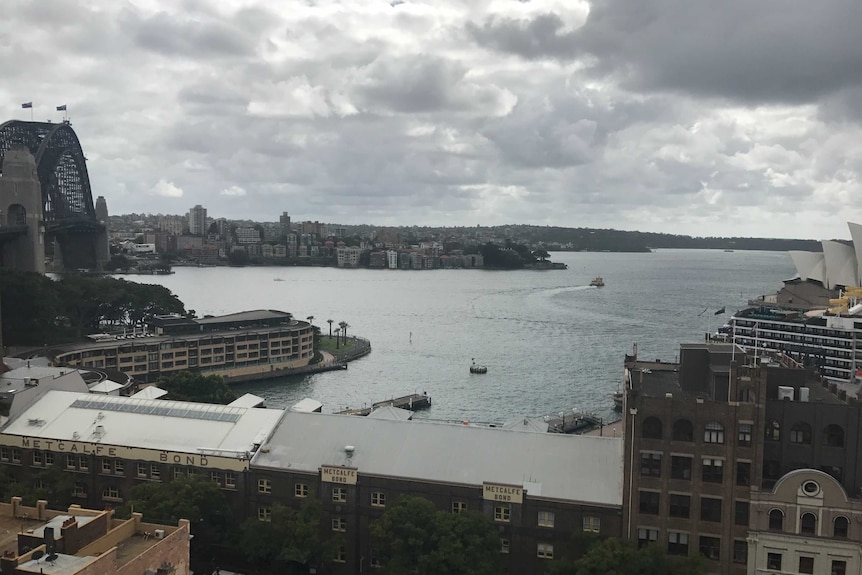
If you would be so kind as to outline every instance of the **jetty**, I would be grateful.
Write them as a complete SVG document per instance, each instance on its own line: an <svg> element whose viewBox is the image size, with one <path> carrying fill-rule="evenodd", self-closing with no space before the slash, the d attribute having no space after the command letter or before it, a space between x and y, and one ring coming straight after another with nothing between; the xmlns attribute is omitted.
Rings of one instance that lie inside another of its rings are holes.
<svg viewBox="0 0 862 575"><path fill-rule="evenodd" d="M373 403L370 407L356 408L348 408L335 413L339 414L367 416L375 409L382 407L389 406L412 411L425 408L430 407L431 403L431 396L426 393L420 394L414 394Z"/></svg>

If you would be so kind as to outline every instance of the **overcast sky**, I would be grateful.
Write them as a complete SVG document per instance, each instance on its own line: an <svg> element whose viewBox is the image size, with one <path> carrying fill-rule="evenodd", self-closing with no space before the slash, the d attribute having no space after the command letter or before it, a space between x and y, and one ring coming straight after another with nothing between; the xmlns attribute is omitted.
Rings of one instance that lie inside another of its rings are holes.
<svg viewBox="0 0 862 575"><path fill-rule="evenodd" d="M862 2L794 0L597 0L337 0L3 0L0 32L0 120L31 118L21 103L34 101L34 120L63 120L56 107L64 104L87 157L94 196L104 195L111 213L186 213L195 203L205 205L210 216L274 221L285 210L296 220L385 225L490 225L519 223L725 236L850 238L845 221L862 221Z"/></svg>

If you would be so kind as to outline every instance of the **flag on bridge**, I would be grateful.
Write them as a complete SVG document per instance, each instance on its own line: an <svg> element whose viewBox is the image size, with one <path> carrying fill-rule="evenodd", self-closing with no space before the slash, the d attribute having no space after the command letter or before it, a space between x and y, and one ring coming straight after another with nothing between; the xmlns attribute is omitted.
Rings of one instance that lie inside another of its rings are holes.
<svg viewBox="0 0 862 575"><path fill-rule="evenodd" d="M65 111L67 110L67 106L66 105L56 106L56 111Z"/></svg>
<svg viewBox="0 0 862 575"><path fill-rule="evenodd" d="M715 315L720 315L725 313L726 309L724 306L718 310L713 314Z"/></svg>
<svg viewBox="0 0 862 575"><path fill-rule="evenodd" d="M21 107L24 109L32 109L33 107L33 105L32 100L31 102L23 103L22 103Z"/></svg>

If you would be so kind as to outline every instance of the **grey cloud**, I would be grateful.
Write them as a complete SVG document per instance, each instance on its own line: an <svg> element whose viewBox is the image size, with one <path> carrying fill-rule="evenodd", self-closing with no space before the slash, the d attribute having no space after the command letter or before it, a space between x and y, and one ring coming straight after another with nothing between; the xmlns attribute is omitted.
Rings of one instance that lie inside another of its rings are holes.
<svg viewBox="0 0 862 575"><path fill-rule="evenodd" d="M130 28L137 45L146 50L168 56L192 57L207 59L222 57L248 57L254 54L255 49L254 38L233 25L215 20L198 21L191 18L178 18L165 12L161 12L152 16L126 22L126 27Z"/></svg>
<svg viewBox="0 0 862 575"><path fill-rule="evenodd" d="M573 32L566 32L564 23L559 15L553 13L539 14L531 19L522 19L491 17L480 25L472 22L466 23L466 31L477 43L488 48L520 56L529 59L536 59L549 57L567 60L573 59L577 51L577 35Z"/></svg>

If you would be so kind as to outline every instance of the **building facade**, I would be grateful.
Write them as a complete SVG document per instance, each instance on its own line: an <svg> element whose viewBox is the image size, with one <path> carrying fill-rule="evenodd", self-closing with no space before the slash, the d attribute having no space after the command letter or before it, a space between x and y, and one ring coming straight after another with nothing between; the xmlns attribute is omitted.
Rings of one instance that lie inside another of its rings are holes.
<svg viewBox="0 0 862 575"><path fill-rule="evenodd" d="M196 205L189 210L188 215L189 234L196 236L204 236L207 231L207 210L200 205Z"/></svg>

